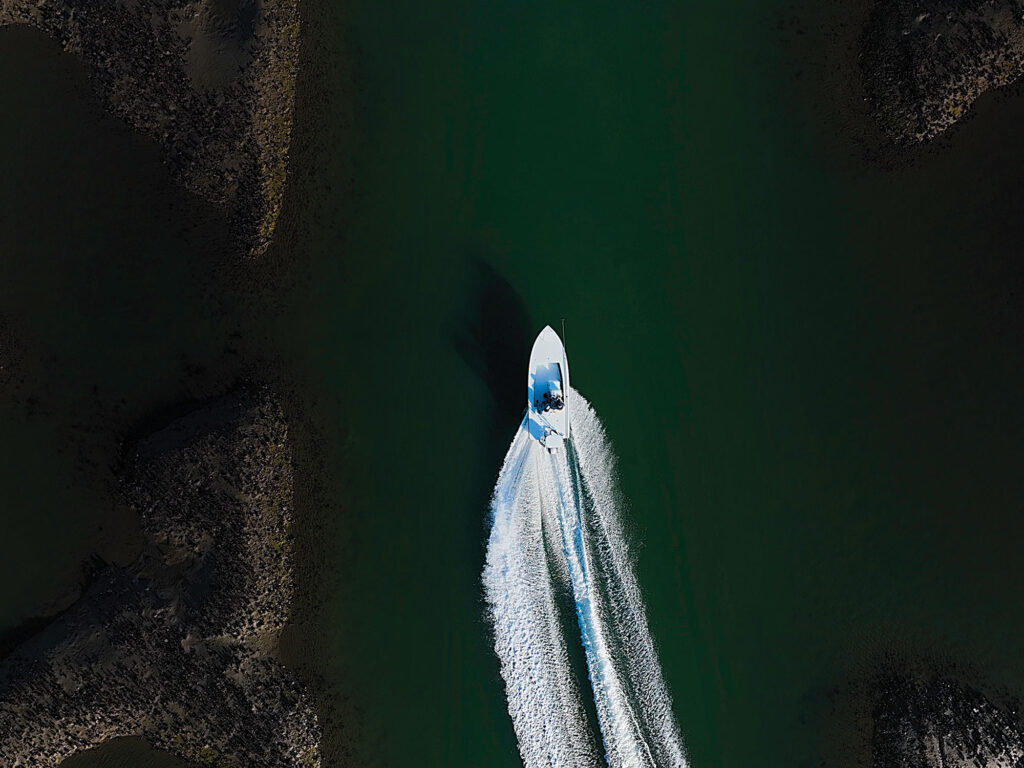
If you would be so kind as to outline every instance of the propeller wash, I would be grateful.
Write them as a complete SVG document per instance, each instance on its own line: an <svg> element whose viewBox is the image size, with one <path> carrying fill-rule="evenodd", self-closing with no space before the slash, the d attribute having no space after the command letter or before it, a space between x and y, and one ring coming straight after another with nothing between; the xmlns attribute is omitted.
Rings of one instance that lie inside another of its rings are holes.
<svg viewBox="0 0 1024 768"><path fill-rule="evenodd" d="M562 766L570 768L683 768L686 764L680 733L676 724L621 526L613 453L594 409L569 384L563 350L557 366L531 360L530 408L510 447L498 479L491 505L492 524L483 578L510 713L525 767ZM574 671L571 654L578 655L581 640L590 690ZM604 753L603 758L587 711L595 711ZM545 336L552 329L545 329L534 348L534 359ZM593 707L585 704L584 693L593 693ZM572 605L567 621L565 603Z"/></svg>

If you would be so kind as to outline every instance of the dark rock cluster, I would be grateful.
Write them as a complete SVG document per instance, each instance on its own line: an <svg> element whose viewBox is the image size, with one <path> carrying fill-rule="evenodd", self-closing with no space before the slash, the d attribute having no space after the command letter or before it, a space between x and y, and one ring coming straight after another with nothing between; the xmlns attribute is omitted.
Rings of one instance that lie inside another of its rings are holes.
<svg viewBox="0 0 1024 768"><path fill-rule="evenodd" d="M41 29L88 63L94 79L114 114L160 143L173 174L193 192L228 209L238 242L247 253L259 255L268 247L275 229L284 190L292 125L298 53L299 16L296 0L0 0L0 24L28 24Z"/></svg>
<svg viewBox="0 0 1024 768"><path fill-rule="evenodd" d="M898 144L910 144L929 139L943 132L961 118L976 99L987 90L1010 83L1024 71L1024 1L1011 0L877 0L863 34L861 49L861 65L866 90L873 109L884 131Z"/></svg>
<svg viewBox="0 0 1024 768"><path fill-rule="evenodd" d="M1020 728L1017 712L1011 707L998 707L976 689L941 676L916 676L890 671L879 677L874 690L872 760L876 768L1017 768L1024 766L1024 735Z"/></svg>
<svg viewBox="0 0 1024 768"><path fill-rule="evenodd" d="M4 315L0 313L0 392L13 387L20 379L24 362L24 349L12 321Z"/></svg>
<svg viewBox="0 0 1024 768"><path fill-rule="evenodd" d="M226 396L175 421L129 446L122 482L124 494L141 519L144 551L129 568L108 566L98 569L79 601L17 647L0 664L0 765L11 768L59 765L64 758L113 738L135 735L200 765L315 768L320 765L320 726L308 693L292 673L274 659L279 637L293 600L292 509L292 468L287 427L279 408L266 392Z"/></svg>

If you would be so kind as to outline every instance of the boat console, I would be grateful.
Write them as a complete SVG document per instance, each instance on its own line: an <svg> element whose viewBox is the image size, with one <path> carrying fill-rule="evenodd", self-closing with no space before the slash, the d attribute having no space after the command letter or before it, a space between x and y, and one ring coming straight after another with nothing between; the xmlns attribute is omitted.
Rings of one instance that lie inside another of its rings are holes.
<svg viewBox="0 0 1024 768"><path fill-rule="evenodd" d="M568 366L563 343L556 332L549 325L540 332L532 348L529 366L527 419L531 436L553 453L564 446L564 441L569 438L568 398L569 378Z"/></svg>

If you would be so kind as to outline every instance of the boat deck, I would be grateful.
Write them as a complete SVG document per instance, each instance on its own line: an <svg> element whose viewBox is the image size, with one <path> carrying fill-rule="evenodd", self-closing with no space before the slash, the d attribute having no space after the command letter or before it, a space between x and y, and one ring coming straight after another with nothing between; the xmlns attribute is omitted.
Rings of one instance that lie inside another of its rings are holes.
<svg viewBox="0 0 1024 768"><path fill-rule="evenodd" d="M538 336L531 352L528 376L527 409L528 428L531 436L552 450L556 450L569 435L569 426L567 398L569 383L568 365L562 341L551 327L547 325Z"/></svg>

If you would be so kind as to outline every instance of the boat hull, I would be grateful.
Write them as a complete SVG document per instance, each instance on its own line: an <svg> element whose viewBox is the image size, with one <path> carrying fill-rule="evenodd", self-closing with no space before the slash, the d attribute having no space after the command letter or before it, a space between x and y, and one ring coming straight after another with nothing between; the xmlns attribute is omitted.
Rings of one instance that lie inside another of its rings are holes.
<svg viewBox="0 0 1024 768"><path fill-rule="evenodd" d="M531 352L528 374L528 401L527 416L531 436L551 450L558 450L570 436L568 403L569 371L564 345L556 332L549 326L543 329L535 341Z"/></svg>

